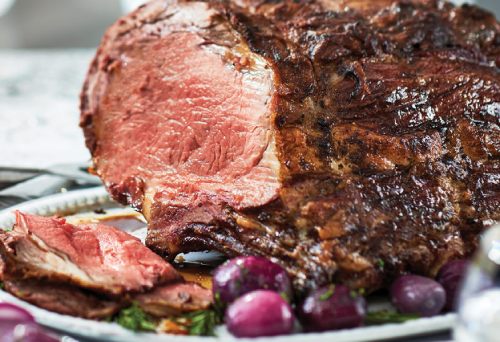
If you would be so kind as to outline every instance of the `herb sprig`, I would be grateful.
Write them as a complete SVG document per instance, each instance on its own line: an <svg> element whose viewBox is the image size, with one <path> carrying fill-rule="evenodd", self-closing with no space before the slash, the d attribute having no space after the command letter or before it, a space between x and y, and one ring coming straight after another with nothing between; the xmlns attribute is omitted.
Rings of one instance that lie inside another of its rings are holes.
<svg viewBox="0 0 500 342"><path fill-rule="evenodd" d="M190 322L188 329L189 335L204 336L215 336L215 330L216 326L220 323L219 315L213 310L204 310L186 314L185 316Z"/></svg>
<svg viewBox="0 0 500 342"><path fill-rule="evenodd" d="M123 309L119 313L116 318L116 323L127 329L135 331L155 331L157 326L157 325L151 317L143 311L141 307L137 303L133 303L130 307Z"/></svg>
<svg viewBox="0 0 500 342"><path fill-rule="evenodd" d="M219 316L215 310L201 310L178 316L169 318L162 321L160 325L160 329L167 333L173 333L197 336L215 336L215 328L220 322Z"/></svg>
<svg viewBox="0 0 500 342"><path fill-rule="evenodd" d="M332 297L334 293L335 289L335 285L333 284L331 284L326 291L319 296L319 300L321 301L325 301Z"/></svg>
<svg viewBox="0 0 500 342"><path fill-rule="evenodd" d="M415 314L404 314L393 311L387 310L379 310L381 311L370 312L366 315L365 322L369 325L374 325L390 323L401 323L412 320L420 318L420 316Z"/></svg>

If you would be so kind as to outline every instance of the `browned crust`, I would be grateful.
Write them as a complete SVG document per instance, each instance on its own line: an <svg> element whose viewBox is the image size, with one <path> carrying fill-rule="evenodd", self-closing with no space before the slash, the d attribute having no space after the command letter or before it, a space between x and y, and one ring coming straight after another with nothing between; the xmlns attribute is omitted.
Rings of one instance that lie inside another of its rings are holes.
<svg viewBox="0 0 500 342"><path fill-rule="evenodd" d="M201 287L197 284L193 283L178 283L161 287L149 293L137 296L135 299L143 309L146 312L156 317L168 317L178 315L183 312L189 312L208 309L212 303L212 294L210 290Z"/></svg>
<svg viewBox="0 0 500 342"><path fill-rule="evenodd" d="M474 6L455 7L449 3L431 0L341 1L263 1L209 2L246 42L253 52L265 57L274 69L276 109L274 128L283 186L278 200L264 207L236 213L230 207L210 222L189 222L168 232L170 209L156 203L153 208L149 246L164 254L213 247L229 255L256 254L271 256L282 262L294 276L297 288L315 287L334 278L353 286L374 290L388 283L395 275L407 272L434 275L445 261L469 255L475 249L478 235L491 220L500 219L500 169L498 140L500 128L500 26L493 15ZM94 61L82 94L82 123L89 148L95 156L98 152L97 128L91 117L97 113L89 105L88 85L95 76L122 24L117 23L108 31ZM140 10L124 20L141 28ZM234 215L246 217L247 226L236 219ZM127 190L124 196L111 195L125 202Z"/></svg>
<svg viewBox="0 0 500 342"><path fill-rule="evenodd" d="M95 293L88 292L76 287L59 283L47 282L31 279L9 279L4 282L4 289L13 295L27 302L50 311L66 315L91 319L108 319L118 312L122 308L126 302L121 303L97 296Z"/></svg>

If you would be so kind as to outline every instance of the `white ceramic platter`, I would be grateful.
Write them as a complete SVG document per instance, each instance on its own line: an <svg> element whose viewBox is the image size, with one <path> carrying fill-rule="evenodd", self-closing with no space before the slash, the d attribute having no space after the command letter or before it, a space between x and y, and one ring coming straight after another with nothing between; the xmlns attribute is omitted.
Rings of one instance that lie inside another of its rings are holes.
<svg viewBox="0 0 500 342"><path fill-rule="evenodd" d="M399 324L390 324L330 332L310 334L298 334L280 337L255 339L237 339L231 336L222 326L217 329L217 337L192 337L168 335L159 335L147 333L133 333L113 323L99 322L57 314L38 308L20 300L3 291L0 291L0 301L10 302L23 307L30 311L40 324L72 335L104 341L130 342L135 341L177 341L181 342L226 341L257 341L284 342L347 342L378 341L391 338L400 338L448 330L454 324L455 314L449 314L428 318L423 318ZM117 204L112 202L103 188L94 188L55 195L21 204L15 207L0 212L0 228L11 228L14 222L14 210L20 210L27 213L43 215L72 215L91 211L98 208L120 208Z"/></svg>

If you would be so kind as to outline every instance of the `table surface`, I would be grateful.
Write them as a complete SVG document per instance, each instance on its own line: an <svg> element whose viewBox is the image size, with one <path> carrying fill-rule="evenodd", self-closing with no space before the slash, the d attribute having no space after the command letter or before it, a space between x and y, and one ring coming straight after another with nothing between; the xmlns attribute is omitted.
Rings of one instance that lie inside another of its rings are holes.
<svg viewBox="0 0 500 342"><path fill-rule="evenodd" d="M42 167L60 163L83 162L89 160L89 154L85 147L82 132L78 126L79 118L79 95L85 74L93 54L92 50L56 50L48 51L0 50L0 123L0 165L35 167ZM449 341L451 336L447 333L404 340L409 342L426 341Z"/></svg>
<svg viewBox="0 0 500 342"><path fill-rule="evenodd" d="M30 51L0 50L0 165L31 166L42 167L57 163L68 162L81 162L89 159L89 154L84 145L83 136L79 127L79 94L88 65L94 51L86 50L54 51Z"/></svg>

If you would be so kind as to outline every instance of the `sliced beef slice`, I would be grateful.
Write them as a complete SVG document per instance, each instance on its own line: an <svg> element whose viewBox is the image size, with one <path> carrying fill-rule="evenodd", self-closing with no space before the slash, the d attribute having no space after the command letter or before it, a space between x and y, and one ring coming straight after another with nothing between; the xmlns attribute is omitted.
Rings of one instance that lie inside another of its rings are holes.
<svg viewBox="0 0 500 342"><path fill-rule="evenodd" d="M4 246L4 259L8 266L13 265L20 269L19 265L25 265L24 272L30 277L37 276L65 280L75 285L111 295L118 295L129 292L140 292L164 283L180 281L181 277L173 267L143 245L140 240L116 228L100 224L89 224L76 226L68 223L62 218L49 218L24 214L17 211L16 216L16 223L12 232L2 233L2 239Z"/></svg>
<svg viewBox="0 0 500 342"><path fill-rule="evenodd" d="M185 312L208 309L212 303L212 292L207 290L201 292L199 285L192 283L178 283L157 287L154 291L139 295L134 298L145 311L153 316L162 317L166 317L176 315L180 313Z"/></svg>
<svg viewBox="0 0 500 342"><path fill-rule="evenodd" d="M76 287L55 282L40 281L39 279L14 279L4 281L4 289L13 295L27 302L50 311L66 315L75 316L91 319L109 319L121 309L126 303L99 296L94 293L77 288Z"/></svg>
<svg viewBox="0 0 500 342"><path fill-rule="evenodd" d="M142 244L138 239L113 227L100 224L91 224L71 225L61 218L53 218L30 215L17 212L17 221L12 231L4 231L0 233L0 254L3 266L2 278L6 291L21 299L48 310L69 315L92 319L102 319L111 317L120 309L136 301L149 312L149 308L155 308L156 312L163 312L171 314L207 309L212 303L211 291L193 283L185 283L180 275L173 267Z"/></svg>

